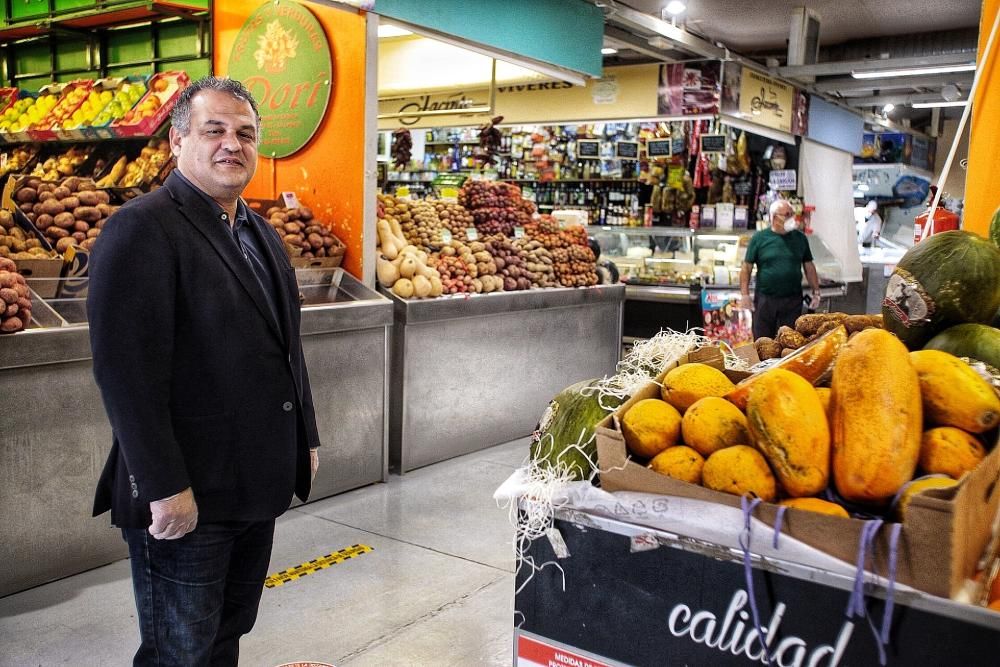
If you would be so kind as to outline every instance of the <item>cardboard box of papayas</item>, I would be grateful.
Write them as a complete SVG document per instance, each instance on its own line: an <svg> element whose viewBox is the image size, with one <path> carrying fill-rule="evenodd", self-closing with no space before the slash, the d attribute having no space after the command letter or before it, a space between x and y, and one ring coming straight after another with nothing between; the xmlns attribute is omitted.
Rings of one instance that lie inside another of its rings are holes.
<svg viewBox="0 0 1000 667"><path fill-rule="evenodd" d="M939 596L952 598L976 571L978 561L990 539L992 522L1000 506L1000 447L999 441L989 455L955 487L927 490L911 498L899 541L896 582ZM614 413L597 424L596 436L601 485L605 491L631 491L694 499L740 508L740 497L676 479L654 471L628 452L620 424L621 417L640 400L661 397L660 385L652 382L635 394ZM856 563L865 521L788 508L782 520L780 532L850 564ZM889 533L887 522L876 536L871 570L884 577L888 573ZM779 506L771 503L760 503L753 516L774 527ZM721 359L694 359L689 356L663 371L657 381L676 365L698 361L722 369ZM741 379L740 375L726 371L732 381ZM742 526L733 526L735 532Z"/></svg>

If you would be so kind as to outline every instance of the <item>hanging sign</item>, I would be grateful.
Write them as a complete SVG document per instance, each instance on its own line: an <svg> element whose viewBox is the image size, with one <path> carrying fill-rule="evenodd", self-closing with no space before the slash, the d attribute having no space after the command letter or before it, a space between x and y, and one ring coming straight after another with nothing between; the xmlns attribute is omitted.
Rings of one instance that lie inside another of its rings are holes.
<svg viewBox="0 0 1000 667"><path fill-rule="evenodd" d="M791 133L793 128L795 87L749 68L744 67L740 81L739 109L741 117L761 125L782 131Z"/></svg>
<svg viewBox="0 0 1000 667"><path fill-rule="evenodd" d="M725 134L706 134L700 136L700 152L704 154L723 154L726 152L727 138Z"/></svg>
<svg viewBox="0 0 1000 667"><path fill-rule="evenodd" d="M646 145L648 158L654 158L671 157L673 153L672 149L673 139L657 139L655 140L647 140Z"/></svg>
<svg viewBox="0 0 1000 667"><path fill-rule="evenodd" d="M576 142L576 147L577 159L600 159L600 140L594 139L578 139Z"/></svg>
<svg viewBox="0 0 1000 667"><path fill-rule="evenodd" d="M625 160L638 160L639 156L639 143L634 141L617 141L615 144L615 154L617 158Z"/></svg>
<svg viewBox="0 0 1000 667"><path fill-rule="evenodd" d="M228 76L244 83L256 100L261 118L261 138L258 152L265 157L282 158L294 154L308 143L324 118L333 88L331 50L322 26L308 9L290 0L277 0L263 5L247 18L237 36L229 59Z"/></svg>

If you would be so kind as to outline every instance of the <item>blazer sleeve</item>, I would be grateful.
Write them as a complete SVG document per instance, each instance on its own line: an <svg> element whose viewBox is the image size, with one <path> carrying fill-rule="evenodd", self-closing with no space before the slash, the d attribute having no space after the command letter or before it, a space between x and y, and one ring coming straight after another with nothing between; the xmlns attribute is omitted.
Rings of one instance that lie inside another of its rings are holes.
<svg viewBox="0 0 1000 667"><path fill-rule="evenodd" d="M109 220L92 252L89 269L90 280L87 304L94 373L110 423L138 495L136 502L150 502L174 495L191 485L182 453L175 439L169 405L174 336L177 278L173 247L161 224L139 206L125 207Z"/></svg>

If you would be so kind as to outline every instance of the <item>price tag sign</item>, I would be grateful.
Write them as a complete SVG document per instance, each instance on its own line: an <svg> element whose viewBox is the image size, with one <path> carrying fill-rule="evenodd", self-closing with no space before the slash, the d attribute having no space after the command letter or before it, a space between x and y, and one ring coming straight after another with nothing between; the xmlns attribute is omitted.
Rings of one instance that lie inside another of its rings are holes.
<svg viewBox="0 0 1000 667"><path fill-rule="evenodd" d="M395 195L398 198L409 198L410 194L409 187L407 186L400 186L396 188Z"/></svg>
<svg viewBox="0 0 1000 667"><path fill-rule="evenodd" d="M796 170L772 170L769 175L769 184L772 189L782 191L791 191L797 189Z"/></svg>
<svg viewBox="0 0 1000 667"><path fill-rule="evenodd" d="M445 229L442 232L442 242L446 244L450 244L453 238L451 230Z"/></svg>
<svg viewBox="0 0 1000 667"><path fill-rule="evenodd" d="M525 236L525 232L523 227L518 226L514 228L514 239L520 239Z"/></svg>
<svg viewBox="0 0 1000 667"><path fill-rule="evenodd" d="M300 204L295 193L290 191L283 191L281 194L281 198L283 203L285 207L291 209L300 207Z"/></svg>
<svg viewBox="0 0 1000 667"><path fill-rule="evenodd" d="M467 227L466 230L466 236L469 241L476 241L479 237L477 229L474 227Z"/></svg>
<svg viewBox="0 0 1000 667"><path fill-rule="evenodd" d="M440 192L443 199L457 200L458 194L458 189L454 187L442 187Z"/></svg>

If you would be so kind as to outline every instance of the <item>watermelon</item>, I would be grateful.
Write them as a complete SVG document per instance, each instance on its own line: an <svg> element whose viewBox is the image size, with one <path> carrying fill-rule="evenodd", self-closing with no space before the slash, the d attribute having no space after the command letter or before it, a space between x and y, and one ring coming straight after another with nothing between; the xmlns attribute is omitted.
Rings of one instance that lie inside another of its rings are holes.
<svg viewBox="0 0 1000 667"><path fill-rule="evenodd" d="M995 368L1000 368L1000 329L983 324L973 323L968 323L951 327L934 336L927 344L924 349L932 349L947 352L958 357L966 357L987 363Z"/></svg>
<svg viewBox="0 0 1000 667"><path fill-rule="evenodd" d="M957 229L930 236L914 246L904 254L890 277L882 305L884 326L898 337L912 350L920 349L935 335L949 327L960 324L989 322L1000 307L1000 249L978 235Z"/></svg>
<svg viewBox="0 0 1000 667"><path fill-rule="evenodd" d="M587 380L568 387L555 396L549 404L532 438L530 451L531 457L540 467L551 467L568 468L575 480L589 479L593 468L587 456L596 463L596 444L592 439L596 424L611 413L604 409L599 402L599 395L596 391L589 395L580 394L581 389L597 386L598 380ZM604 404L614 410L623 402L612 397L605 397ZM570 445L574 445L579 441L586 456L576 448L566 449Z"/></svg>

